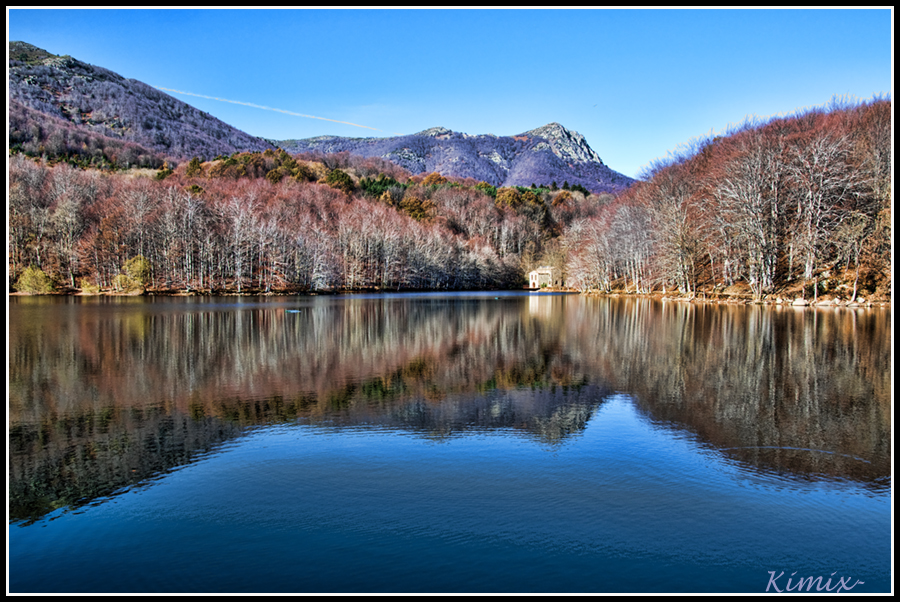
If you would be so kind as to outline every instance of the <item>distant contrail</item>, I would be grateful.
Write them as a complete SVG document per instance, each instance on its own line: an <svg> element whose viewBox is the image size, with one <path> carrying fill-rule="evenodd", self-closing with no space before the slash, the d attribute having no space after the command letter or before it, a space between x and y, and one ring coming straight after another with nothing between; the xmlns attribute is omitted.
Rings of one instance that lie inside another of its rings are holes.
<svg viewBox="0 0 900 602"><path fill-rule="evenodd" d="M252 103L238 101L220 98L199 94L171 89L155 86L157 89L170 92L209 99L267 110L274 111L294 116L323 120L377 131L383 131L378 128L342 121L298 113L281 109L264 106Z"/></svg>

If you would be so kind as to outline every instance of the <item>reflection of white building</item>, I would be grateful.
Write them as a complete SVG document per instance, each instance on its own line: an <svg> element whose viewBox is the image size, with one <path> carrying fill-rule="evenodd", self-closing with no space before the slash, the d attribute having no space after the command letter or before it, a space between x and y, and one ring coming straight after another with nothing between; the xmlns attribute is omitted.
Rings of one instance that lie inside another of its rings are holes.
<svg viewBox="0 0 900 602"><path fill-rule="evenodd" d="M539 289L543 287L562 287L562 279L560 269L548 266L543 266L529 272L529 288L534 289Z"/></svg>
<svg viewBox="0 0 900 602"><path fill-rule="evenodd" d="M549 319L552 315L553 305L554 300L559 298L555 295L529 295L528 302L529 300L528 307L529 315L537 317Z"/></svg>

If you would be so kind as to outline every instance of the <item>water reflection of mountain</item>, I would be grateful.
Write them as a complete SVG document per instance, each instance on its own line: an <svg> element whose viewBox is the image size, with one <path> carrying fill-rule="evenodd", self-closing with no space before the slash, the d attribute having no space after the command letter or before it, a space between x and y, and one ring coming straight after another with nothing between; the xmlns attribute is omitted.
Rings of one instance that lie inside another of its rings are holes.
<svg viewBox="0 0 900 602"><path fill-rule="evenodd" d="M890 318L885 313L729 307L557 296L443 297L400 297L372 299L232 300L125 300L12 302L9 341L10 514L13 519L35 519L53 508L83 504L188 462L255 425L298 421L339 426L379 425L439 438L485 429L509 429L535 441L551 444L583 429L608 390L627 391L650 420L683 429L748 466L771 471L844 478L881 488L890 477ZM786 448L825 450L835 453L807 453Z"/></svg>
<svg viewBox="0 0 900 602"><path fill-rule="evenodd" d="M552 386L547 388L496 390L477 395L453 395L436 402L421 398L385 406L357 405L344 412L340 412L309 422L338 427L355 427L360 426L401 429L439 440L461 435L475 431L510 430L546 444L559 444L570 436L581 432L609 392L594 385L579 386Z"/></svg>

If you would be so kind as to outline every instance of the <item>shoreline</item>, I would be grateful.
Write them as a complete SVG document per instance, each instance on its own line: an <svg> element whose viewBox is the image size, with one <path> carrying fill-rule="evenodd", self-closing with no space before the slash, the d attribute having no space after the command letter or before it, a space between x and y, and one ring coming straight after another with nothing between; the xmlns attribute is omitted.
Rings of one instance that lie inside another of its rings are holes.
<svg viewBox="0 0 900 602"><path fill-rule="evenodd" d="M538 293L564 293L577 294L588 297L623 298L642 298L673 302L724 305L758 305L788 307L810 307L887 308L892 306L891 299L858 297L854 302L831 296L822 296L816 300L787 296L769 295L762 298L756 298L749 294L720 292L712 293L703 291L693 294L665 293L657 291L647 293L618 291L603 292L594 290L582 291L565 288L544 288L539 290L523 288L521 292ZM269 297L290 296L325 296L398 292L403 293L440 292L465 292L470 289L360 289L313 291L295 291L285 290L273 291L247 290L242 292L186 289L154 289L142 291L112 291L84 292L77 288L43 294L36 294L9 291L8 297L54 296L91 297L239 297L265 296ZM477 289L482 291L517 290L521 289Z"/></svg>
<svg viewBox="0 0 900 602"><path fill-rule="evenodd" d="M721 305L757 305L787 307L839 307L862 308L891 307L892 303L890 299L857 297L855 301L846 300L831 296L820 296L817 300L786 296L770 295L760 298L745 294L737 293L715 293L701 292L692 294L664 293L660 292L640 293L616 291L609 292L587 291L580 293L586 296L615 298L622 297L647 298L665 301Z"/></svg>

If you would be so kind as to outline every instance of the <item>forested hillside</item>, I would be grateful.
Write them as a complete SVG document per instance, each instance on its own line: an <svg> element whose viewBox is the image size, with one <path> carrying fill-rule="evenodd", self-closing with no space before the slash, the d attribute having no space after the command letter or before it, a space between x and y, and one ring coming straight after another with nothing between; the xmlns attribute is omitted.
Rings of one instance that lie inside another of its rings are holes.
<svg viewBox="0 0 900 602"><path fill-rule="evenodd" d="M786 295L816 298L822 295L850 300L862 292L886 298L891 288L891 101L875 98L870 102L833 106L759 124L747 124L727 136L702 140L684 153L653 165L644 178L592 217L575 222L565 231L568 285L581 289L607 291L618 288L634 291L677 290L683 293L745 291L756 297Z"/></svg>
<svg viewBox="0 0 900 602"><path fill-rule="evenodd" d="M81 161L101 158L95 151L114 144L106 139L142 147L145 152L102 153L107 162L116 154L116 166L127 167L152 163L155 159L141 157L152 153L175 162L197 156L209 159L239 151L264 150L273 146L266 141L249 135L140 81L125 78L104 68L84 63L68 56L55 56L24 42L9 42L9 79L10 117L16 116L15 130L10 123L10 143L29 155L76 156ZM76 129L92 139L86 150L71 142Z"/></svg>
<svg viewBox="0 0 900 602"><path fill-rule="evenodd" d="M31 109L14 100L10 100L9 111L9 143L11 153L21 153L31 157L45 157L55 162L62 161L75 166L103 169L126 169L132 167L158 168L166 162L164 156L137 143L105 135L88 129L75 126L66 120Z"/></svg>
<svg viewBox="0 0 900 602"><path fill-rule="evenodd" d="M610 197L586 196L581 190L497 188L472 180L449 180L437 174L413 176L391 162L348 155L296 155L268 150L262 153L240 153L208 163L195 158L173 169L160 169L153 178L77 169L68 164L46 165L18 155L11 157L9 171L9 241L10 285L20 290L138 291L148 289L169 291L248 292L396 289L462 289L524 286L524 272L542 260L560 262L558 236L575 219L588 217Z"/></svg>

